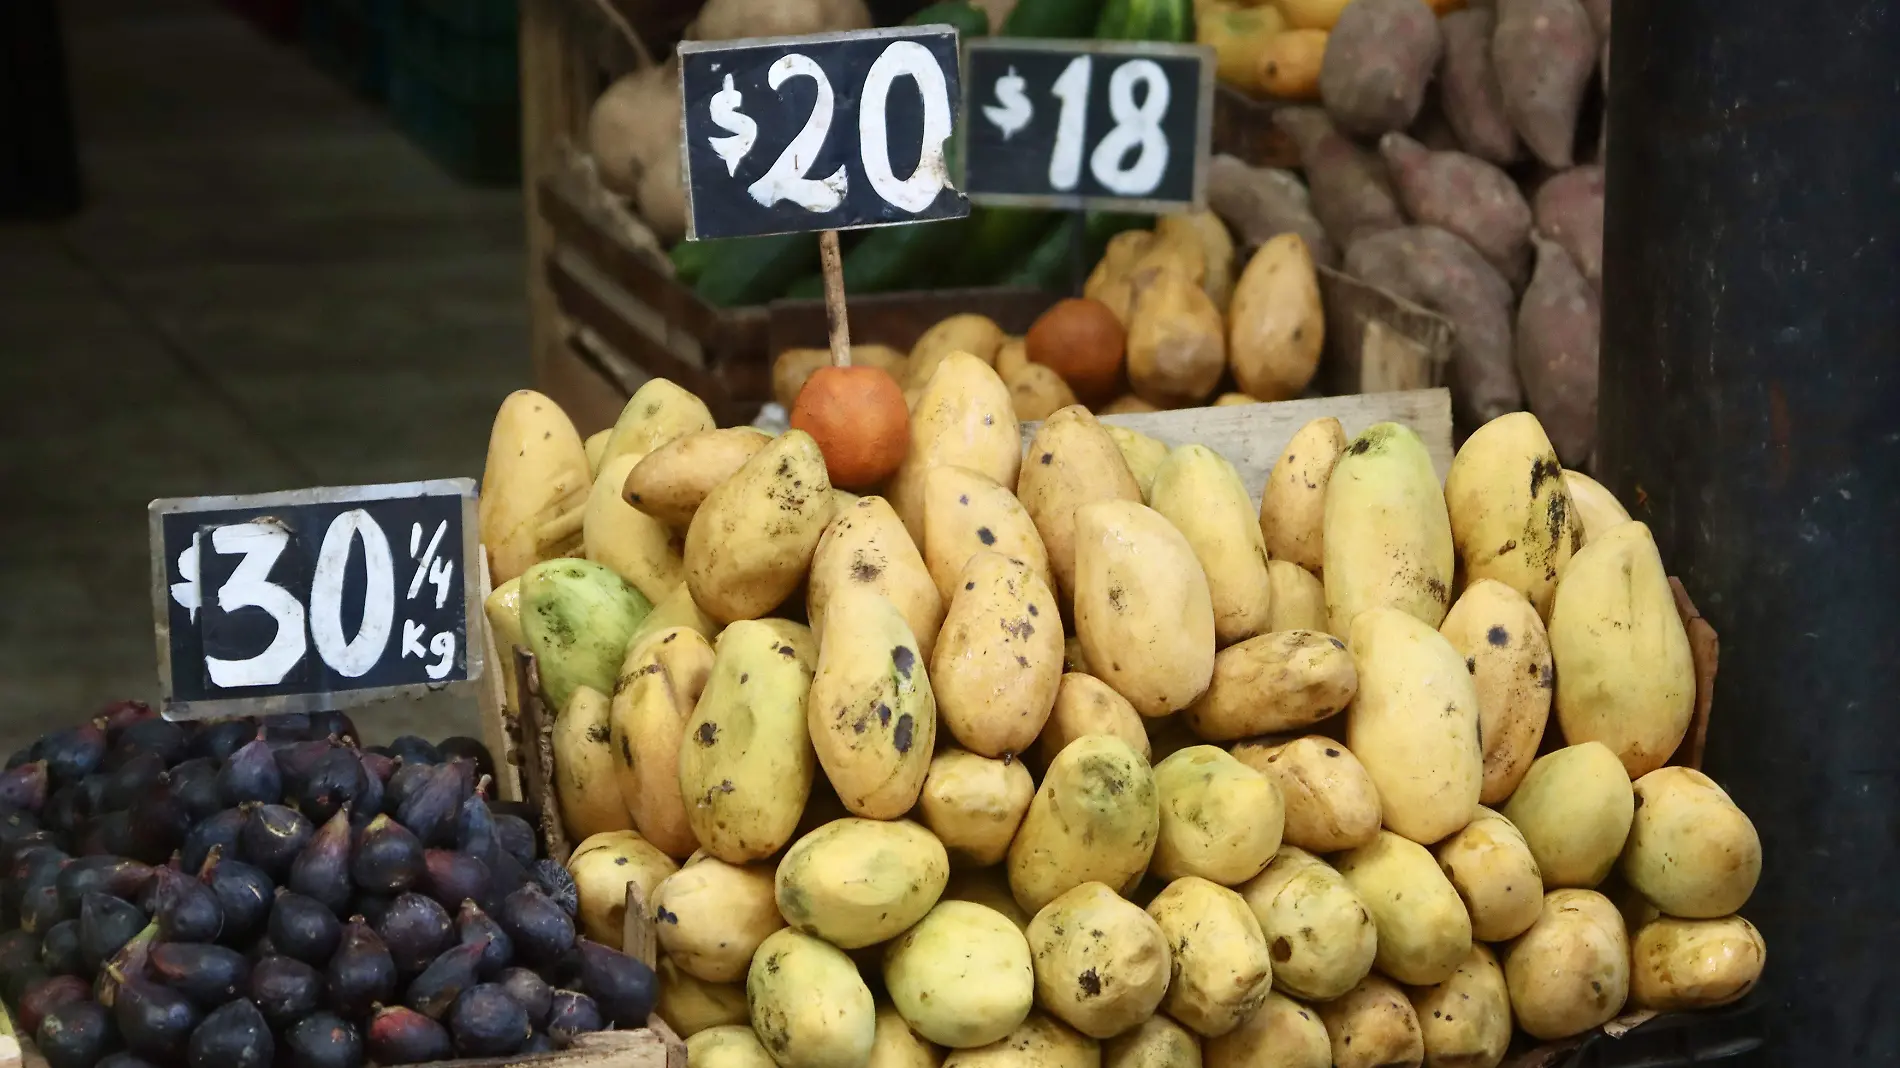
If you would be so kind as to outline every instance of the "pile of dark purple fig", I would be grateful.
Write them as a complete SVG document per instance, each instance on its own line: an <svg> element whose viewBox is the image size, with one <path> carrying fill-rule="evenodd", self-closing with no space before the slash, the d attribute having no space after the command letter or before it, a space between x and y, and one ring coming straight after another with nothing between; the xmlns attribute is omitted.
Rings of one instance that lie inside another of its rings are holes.
<svg viewBox="0 0 1900 1068"><path fill-rule="evenodd" d="M8 760L0 788L0 992L53 1068L355 1068L560 1049L582 1032L643 1026L655 1002L656 976L644 963L575 935L575 886L558 863L540 857L537 834L518 806L489 799L490 755L475 740L402 738L387 747L357 748L349 719L337 713L195 723L164 721L141 703L120 703L83 726L46 735Z"/></svg>

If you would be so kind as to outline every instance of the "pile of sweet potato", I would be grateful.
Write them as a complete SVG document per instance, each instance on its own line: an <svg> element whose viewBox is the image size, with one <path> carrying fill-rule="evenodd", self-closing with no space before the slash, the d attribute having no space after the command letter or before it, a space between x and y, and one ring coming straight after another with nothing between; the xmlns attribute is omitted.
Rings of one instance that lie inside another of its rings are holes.
<svg viewBox="0 0 1900 1068"><path fill-rule="evenodd" d="M1610 0L1476 0L1456 11L1441 0L1349 0L1331 27L1319 77L1320 105L1281 107L1273 121L1298 147L1307 187L1302 220L1313 220L1340 255L1343 270L1450 318L1459 335L1450 374L1458 422L1467 430L1509 411L1527 407L1541 418L1567 466L1586 465L1594 445L1604 182L1600 73L1607 70ZM1210 188L1217 212L1239 179L1236 161L1223 161ZM1262 239L1259 211L1237 227L1247 240Z"/></svg>

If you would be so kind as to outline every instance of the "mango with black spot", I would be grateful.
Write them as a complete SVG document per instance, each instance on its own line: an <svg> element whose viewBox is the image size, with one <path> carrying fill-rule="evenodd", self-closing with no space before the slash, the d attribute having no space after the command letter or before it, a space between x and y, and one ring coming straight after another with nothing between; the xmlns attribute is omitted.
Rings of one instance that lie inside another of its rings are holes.
<svg viewBox="0 0 1900 1068"><path fill-rule="evenodd" d="M848 587L869 590L886 597L900 611L927 662L944 616L945 603L917 545L885 498L867 495L840 509L821 537L812 561L807 590L807 617L813 630L822 634L832 599Z"/></svg>
<svg viewBox="0 0 1900 1068"><path fill-rule="evenodd" d="M1159 803L1153 773L1147 761L1123 740L1109 735L1088 735L1070 744L1052 760L1008 853L1008 875L1012 894L1025 911L1037 911L1071 888L1096 880L1123 892L1132 887L1149 867L1159 829Z"/></svg>
<svg viewBox="0 0 1900 1068"><path fill-rule="evenodd" d="M1262 874L1237 888L1258 921L1272 958L1274 986L1290 996L1323 1001L1346 993L1372 970L1377 948L1377 930L1369 910L1344 878L1323 860L1297 847L1283 845Z"/></svg>
<svg viewBox="0 0 1900 1068"><path fill-rule="evenodd" d="M593 834L579 843L571 853L566 869L576 885L579 909L578 920L583 936L618 949L622 944L627 888L630 883L639 886L643 901L651 902L658 884L678 870L678 862L634 831L620 830Z"/></svg>
<svg viewBox="0 0 1900 1068"><path fill-rule="evenodd" d="M1322 524L1323 579L1331 634L1346 637L1359 614L1374 607L1395 607L1436 628L1450 607L1455 558L1450 521L1444 496L1429 454L1416 432L1397 423L1379 423L1363 432L1346 447L1327 483Z"/></svg>
<svg viewBox="0 0 1900 1068"><path fill-rule="evenodd" d="M1335 1068L1388 1068L1399 1065L1422 1065L1425 1049L1416 1011L1400 987L1383 976L1371 974L1345 995L1316 1008L1330 1037Z"/></svg>
<svg viewBox="0 0 1900 1068"><path fill-rule="evenodd" d="M1055 585L1046 548L1030 515L1012 492L981 473L960 467L946 466L933 469L926 477L924 491L922 548L930 574L946 604L963 584L962 572L974 554L988 550L1023 561L1053 589Z"/></svg>
<svg viewBox="0 0 1900 1068"><path fill-rule="evenodd" d="M1234 1029L1260 1006L1271 990L1272 972L1269 950L1259 924L1245 901L1235 891L1191 875L1173 881L1146 908L1159 925L1170 945L1172 974L1163 1006L1170 1016L1203 1037L1218 1037Z"/></svg>
<svg viewBox="0 0 1900 1068"><path fill-rule="evenodd" d="M610 741L619 793L641 835L671 856L684 858L698 848L680 789L678 766L681 741L713 668L713 645L693 629L681 625L633 642L623 663L610 706Z"/></svg>
<svg viewBox="0 0 1900 1068"><path fill-rule="evenodd" d="M1166 993L1170 978L1170 950L1159 924L1143 910L1100 882L1089 882L1071 889L1041 909L1030 923L1027 933L1035 970L1037 1002L1072 1027L1095 1038L1112 1038L1154 1015Z"/></svg>
<svg viewBox="0 0 1900 1068"><path fill-rule="evenodd" d="M1134 502L1111 500L1088 503L1077 510L1077 568L1074 605L1075 628L1092 671L1147 717L1165 716L1190 704L1206 690L1214 673L1215 619L1208 578L1187 539L1160 513Z"/></svg>
<svg viewBox="0 0 1900 1068"><path fill-rule="evenodd" d="M790 929L783 929L766 938L751 961L746 984L752 1029L779 1068L836 1068L841 1065L863 1065L868 1061L875 1041L876 1011L873 996L850 957L824 940Z"/></svg>
<svg viewBox="0 0 1900 1068"><path fill-rule="evenodd" d="M1494 1068L1503 1061L1513 1034L1513 1019L1505 975L1491 947L1475 942L1468 956L1451 978L1441 984L1409 990L1419 1025L1428 1065L1465 1065L1474 1068Z"/></svg>
<svg viewBox="0 0 1900 1068"><path fill-rule="evenodd" d="M1116 442L1086 408L1076 404L1051 414L1038 428L1030 444L1016 492L1035 523L1050 557L1058 588L1067 599L1073 596L1075 568L1075 511L1080 505L1094 500L1117 499L1141 503L1143 492Z"/></svg>
<svg viewBox="0 0 1900 1068"><path fill-rule="evenodd" d="M651 916L656 939L668 957L689 975L709 983L737 982L745 977L750 960L761 942L787 924L776 907L773 870L763 865L733 865L712 857L702 857L662 880L651 896Z"/></svg>
<svg viewBox="0 0 1900 1068"><path fill-rule="evenodd" d="M1244 740L1231 749L1235 758L1273 778L1279 788L1285 809L1284 843L1319 853L1331 853L1371 842L1380 829L1382 811L1379 793L1362 764L1341 742L1321 735L1310 735L1277 744L1271 739Z"/></svg>
<svg viewBox="0 0 1900 1068"><path fill-rule="evenodd" d="M961 586L954 592L928 671L944 726L963 746L983 756L997 757L1024 752L1036 741L1053 707L1063 667L1063 633L1055 598L1041 576L1022 561L984 550L972 557L963 569Z"/></svg>
<svg viewBox="0 0 1900 1068"><path fill-rule="evenodd" d="M809 433L792 429L774 439L741 466L737 473L711 491L694 515L686 535L683 558L687 580L695 603L712 617L725 623L764 616L786 600L805 578L820 537L832 517L835 502L821 452Z"/></svg>
<svg viewBox="0 0 1900 1068"><path fill-rule="evenodd" d="M813 644L802 626L764 620L737 622L727 627L716 642L711 674L680 743L680 790L693 832L708 853L730 863L744 863L769 856L782 848L794 833L811 790L816 762L806 725L805 704L813 673Z"/></svg>
<svg viewBox="0 0 1900 1068"><path fill-rule="evenodd" d="M920 920L939 901L949 876L948 857L941 843L922 826L907 820L883 821L851 817L828 823L795 842L779 862L774 882L779 910L792 926L844 949L856 949L890 939Z"/></svg>
<svg viewBox="0 0 1900 1068"><path fill-rule="evenodd" d="M896 819L916 804L935 747L937 715L931 682L925 672L918 642L895 603L871 589L848 586L834 594L824 625L816 671L807 702L807 727L820 763L847 810L871 819Z"/></svg>

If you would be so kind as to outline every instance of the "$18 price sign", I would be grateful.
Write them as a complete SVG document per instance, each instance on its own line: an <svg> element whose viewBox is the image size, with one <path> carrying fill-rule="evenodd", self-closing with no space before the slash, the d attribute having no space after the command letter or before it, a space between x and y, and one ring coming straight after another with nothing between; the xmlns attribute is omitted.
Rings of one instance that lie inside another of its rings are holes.
<svg viewBox="0 0 1900 1068"><path fill-rule="evenodd" d="M478 576L470 569L478 551L472 479L452 479L376 486L336 487L257 495L153 500L149 510L160 674L168 718L186 719L328 710L479 677L482 657L469 648L469 619L481 610Z"/></svg>
<svg viewBox="0 0 1900 1068"><path fill-rule="evenodd" d="M1215 61L1210 47L1150 42L1020 40L989 38L969 41L966 71L968 90L965 190L974 201L986 204L1162 213L1197 208L1203 203L1211 131Z"/></svg>
<svg viewBox="0 0 1900 1068"><path fill-rule="evenodd" d="M951 184L946 152L960 98L957 33L948 27L930 26L713 42L683 42L679 47L690 240L922 222L968 215L968 202Z"/></svg>

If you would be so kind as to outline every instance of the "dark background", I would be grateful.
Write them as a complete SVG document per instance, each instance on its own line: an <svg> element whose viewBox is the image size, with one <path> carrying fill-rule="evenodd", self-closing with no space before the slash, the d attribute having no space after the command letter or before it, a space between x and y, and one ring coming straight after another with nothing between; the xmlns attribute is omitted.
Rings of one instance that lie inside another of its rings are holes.
<svg viewBox="0 0 1900 1068"><path fill-rule="evenodd" d="M213 0L71 0L60 7L85 200L75 215L0 222L0 483L7 500L0 523L0 747L7 751L118 698L156 699L157 682L146 508L151 498L269 491L325 485L479 476L492 414L508 391L529 384L521 191L465 185L401 134L385 108L360 98L317 67L302 46L277 41ZM473 698L444 694L354 712L371 742L412 731L434 738L479 732ZM22 70L6 63L18 38L0 42L0 80ZM0 145L20 133L0 118ZM45 0L8 0L12 12Z"/></svg>

